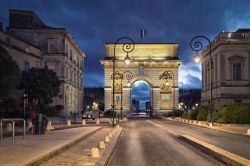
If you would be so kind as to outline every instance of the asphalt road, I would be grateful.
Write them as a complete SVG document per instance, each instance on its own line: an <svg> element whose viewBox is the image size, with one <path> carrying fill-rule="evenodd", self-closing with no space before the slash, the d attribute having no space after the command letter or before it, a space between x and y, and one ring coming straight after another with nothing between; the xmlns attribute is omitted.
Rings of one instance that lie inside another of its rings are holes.
<svg viewBox="0 0 250 166"><path fill-rule="evenodd" d="M169 120L153 120L154 122L162 125L168 129L170 131L178 135L183 135L183 134L192 136L215 146L233 153L245 158L250 159L250 137L227 133L206 128L200 127L195 126L178 122Z"/></svg>
<svg viewBox="0 0 250 166"><path fill-rule="evenodd" d="M117 145L115 150L108 163L109 166L168 166L166 165L173 166L219 166L223 164L190 145L180 140L176 136L172 134L166 129L165 125L160 124L151 120L131 120L126 123L123 131Z"/></svg>

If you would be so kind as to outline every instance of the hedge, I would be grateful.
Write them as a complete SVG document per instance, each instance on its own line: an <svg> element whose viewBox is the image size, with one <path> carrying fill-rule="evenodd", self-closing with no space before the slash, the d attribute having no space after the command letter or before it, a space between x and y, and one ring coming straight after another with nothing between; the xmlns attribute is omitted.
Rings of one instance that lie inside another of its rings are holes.
<svg viewBox="0 0 250 166"><path fill-rule="evenodd" d="M224 123L229 124L227 123L245 124L249 124L250 122L250 104L248 103L233 103L235 104L230 104L223 107L216 113L215 118L216 122L220 123Z"/></svg>

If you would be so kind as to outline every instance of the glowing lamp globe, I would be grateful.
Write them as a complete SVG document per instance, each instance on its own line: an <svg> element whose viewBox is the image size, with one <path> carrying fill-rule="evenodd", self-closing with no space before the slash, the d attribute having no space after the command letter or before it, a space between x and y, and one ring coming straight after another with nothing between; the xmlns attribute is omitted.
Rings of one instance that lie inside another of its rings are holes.
<svg viewBox="0 0 250 166"><path fill-rule="evenodd" d="M129 55L127 55L124 60L124 63L127 65L131 64L130 63L130 58L127 56Z"/></svg>
<svg viewBox="0 0 250 166"><path fill-rule="evenodd" d="M199 63L201 59L199 54L196 54L193 58L193 59L195 63Z"/></svg>

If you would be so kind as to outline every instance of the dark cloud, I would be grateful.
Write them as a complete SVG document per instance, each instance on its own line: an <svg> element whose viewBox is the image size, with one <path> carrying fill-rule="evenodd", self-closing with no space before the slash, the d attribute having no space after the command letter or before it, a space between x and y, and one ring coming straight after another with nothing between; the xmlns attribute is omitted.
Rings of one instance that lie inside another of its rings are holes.
<svg viewBox="0 0 250 166"><path fill-rule="evenodd" d="M183 60L184 65L192 61L191 55L194 54L189 47L189 42L193 36L202 34L212 39L222 30L229 31L233 31L242 26L249 26L250 22L250 13L249 11L250 1L246 0L237 1L233 0L211 0L207 1L187 0L157 0L153 1L149 0L106 0L104 1L96 0L14 0L0 0L0 19L6 26L8 23L8 11L10 8L27 10L32 10L36 12L47 25L58 27L65 27L72 34L86 54L87 56L85 63L85 86L103 86L103 70L99 60L103 58L105 54L103 45L108 42L115 42L118 37L125 36L129 36L137 42L175 42L179 44L179 57ZM148 37L140 39L140 29L148 29ZM194 72L200 72L200 69L194 66L191 70ZM187 87L190 83L180 83L180 86ZM200 79L196 79L194 84L200 85ZM187 66L192 67L192 65Z"/></svg>

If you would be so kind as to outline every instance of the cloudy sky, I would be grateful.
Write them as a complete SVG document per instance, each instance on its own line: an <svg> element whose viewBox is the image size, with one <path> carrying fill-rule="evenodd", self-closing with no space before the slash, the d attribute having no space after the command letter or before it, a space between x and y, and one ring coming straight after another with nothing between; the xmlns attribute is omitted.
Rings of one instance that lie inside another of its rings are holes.
<svg viewBox="0 0 250 166"><path fill-rule="evenodd" d="M199 65L192 62L192 55L194 54L189 47L189 43L192 38L197 35L207 35L211 40L222 31L234 31L240 28L250 28L250 1L248 0L168 0L73 0L0 0L0 20L6 27L8 24L8 10L12 9L31 10L37 13L44 23L50 26L66 28L73 36L87 55L85 63L85 86L90 87L98 87L103 86L103 70L99 60L104 58L104 44L110 42L115 42L117 38L124 36L128 36L134 39L135 42L166 43L179 43L179 56L183 61L179 73L179 82L180 88L201 88L201 69ZM147 29L149 35L145 38L140 38L140 29Z"/></svg>

